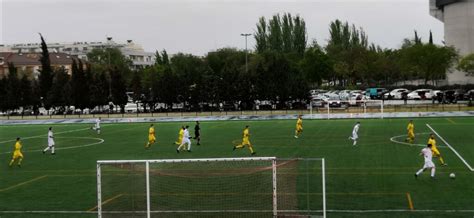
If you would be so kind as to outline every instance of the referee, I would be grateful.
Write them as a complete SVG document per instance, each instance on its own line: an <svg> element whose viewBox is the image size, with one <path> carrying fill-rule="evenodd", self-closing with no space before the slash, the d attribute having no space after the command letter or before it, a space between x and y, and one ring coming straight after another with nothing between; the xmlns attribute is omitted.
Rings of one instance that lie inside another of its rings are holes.
<svg viewBox="0 0 474 218"><path fill-rule="evenodd" d="M197 145L200 145L200 126L199 121L196 121L196 123L194 129L195 133L194 131L195 136L194 139L197 140Z"/></svg>

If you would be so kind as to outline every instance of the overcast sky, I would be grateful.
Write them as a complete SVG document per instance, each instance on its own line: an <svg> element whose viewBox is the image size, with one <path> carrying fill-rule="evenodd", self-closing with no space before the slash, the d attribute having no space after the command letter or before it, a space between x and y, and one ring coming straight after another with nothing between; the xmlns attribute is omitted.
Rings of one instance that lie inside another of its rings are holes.
<svg viewBox="0 0 474 218"><path fill-rule="evenodd" d="M38 32L42 33L48 42L103 41L107 35L113 37L115 41L123 42L129 38L140 44L148 51L167 49L169 53L183 52L202 55L211 50L223 47L245 48L245 40L239 33L253 33L259 17L263 16L268 17L276 13L288 12L302 16L306 22L309 42L315 39L322 45L326 44L328 37L328 24L337 18L363 27L368 34L369 41L385 47L398 48L404 38L412 37L415 28L424 39L428 39L429 30L432 30L437 44L443 40L443 24L429 15L429 0L288 0L284 1L268 0L159 0L0 0L1 13L0 24L0 44L39 42ZM253 48L254 42L253 36L249 41L249 48Z"/></svg>

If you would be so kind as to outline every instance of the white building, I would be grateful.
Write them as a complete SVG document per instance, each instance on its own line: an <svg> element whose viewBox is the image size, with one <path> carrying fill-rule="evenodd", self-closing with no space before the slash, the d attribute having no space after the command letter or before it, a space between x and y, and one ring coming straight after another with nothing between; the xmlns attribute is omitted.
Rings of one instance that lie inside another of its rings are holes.
<svg viewBox="0 0 474 218"><path fill-rule="evenodd" d="M459 52L461 56L463 56L474 53L474 0L430 0L430 14L444 23L445 33L445 43L450 46L454 46ZM448 84L474 84L474 76L466 76L465 72L460 72L454 69L450 70L453 72L447 72L447 80Z"/></svg>
<svg viewBox="0 0 474 218"><path fill-rule="evenodd" d="M61 43L47 43L48 49L50 53L65 53L73 56L77 56L79 59L87 60L87 54L94 49L117 48L121 51L123 55L132 61L132 69L138 69L153 65L155 61L154 53L150 52L146 52L141 45L135 43L131 40L129 40L125 43L115 43L110 36L105 42L83 42ZM23 43L25 44L0 45L0 52L32 53L41 53L41 43Z"/></svg>

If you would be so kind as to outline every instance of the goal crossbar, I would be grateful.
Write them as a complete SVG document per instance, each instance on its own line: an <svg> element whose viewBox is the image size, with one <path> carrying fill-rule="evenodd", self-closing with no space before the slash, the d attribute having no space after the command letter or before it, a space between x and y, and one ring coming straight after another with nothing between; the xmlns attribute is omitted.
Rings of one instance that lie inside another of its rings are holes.
<svg viewBox="0 0 474 218"><path fill-rule="evenodd" d="M196 162L212 162L233 161L269 161L274 160L277 158L275 157L245 157L243 158L206 158L184 159L164 159L142 160L101 160L97 161L97 164L111 164L132 163L147 163L145 162L152 163L175 163Z"/></svg>

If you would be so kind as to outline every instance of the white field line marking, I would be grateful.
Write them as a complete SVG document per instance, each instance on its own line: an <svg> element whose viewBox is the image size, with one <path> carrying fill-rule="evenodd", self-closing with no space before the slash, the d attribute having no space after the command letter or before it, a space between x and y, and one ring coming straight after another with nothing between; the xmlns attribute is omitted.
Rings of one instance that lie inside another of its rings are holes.
<svg viewBox="0 0 474 218"><path fill-rule="evenodd" d="M15 185L2 189L0 189L0 192L7 191L24 185L31 183L35 181L40 180L47 177L47 175L42 175L44 176L40 176L24 182L19 183Z"/></svg>
<svg viewBox="0 0 474 218"><path fill-rule="evenodd" d="M464 210L460 209L446 210L424 209L417 209L413 210L407 209L375 209L373 210L327 210L327 212L334 213L396 213L407 212L411 213L415 212L424 213L474 213L474 209L470 209ZM272 210L171 210L169 211L150 211L153 213L220 213L224 212L231 213L254 212L260 212L265 213L272 212ZM0 214L32 214L36 213L43 214L97 214L97 211L51 211L33 210L28 211L0 211ZM108 214L131 214L146 213L146 211L104 211L101 213ZM303 212L321 213L323 210L278 210L278 212Z"/></svg>
<svg viewBox="0 0 474 218"><path fill-rule="evenodd" d="M54 149L56 150L64 150L80 148L88 147L99 144L103 143L105 140L101 138L87 137L60 137L63 138L82 139L88 139L97 140L97 142L87 144L83 145L74 146L66 147L60 147ZM36 150L31 150L21 151L25 153L28 152L35 152L42 151L42 149L38 149ZM1 154L8 154L13 152L11 151L7 152L0 153Z"/></svg>
<svg viewBox="0 0 474 218"><path fill-rule="evenodd" d="M412 146L426 147L426 145L422 144L413 144L409 143L396 140L395 139L403 137L404 137L408 136L406 134L404 135L400 135L391 137L390 140L392 142L399 144L407 145ZM414 135L427 135L431 133L429 133L417 133ZM437 147L446 147L448 146L444 146L440 145L440 146Z"/></svg>
<svg viewBox="0 0 474 218"><path fill-rule="evenodd" d="M473 169L467 162L453 147L442 137L428 124L426 124L427 127L433 131L433 133L435 133L446 145L449 148L455 153L468 168L470 171L474 171L474 167Z"/></svg>
<svg viewBox="0 0 474 218"><path fill-rule="evenodd" d="M76 132L86 130L90 130L90 128L81 128L83 129L78 129L65 131L53 133L56 135L67 133ZM35 138L46 137L47 135L48 134L44 134L40 135L27 137L21 137L22 141L24 139L30 139ZM11 139L13 140L0 141L0 143L3 143L14 142L17 140L15 139Z"/></svg>

